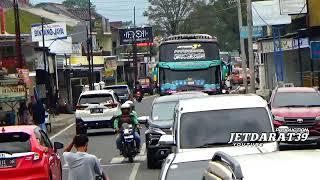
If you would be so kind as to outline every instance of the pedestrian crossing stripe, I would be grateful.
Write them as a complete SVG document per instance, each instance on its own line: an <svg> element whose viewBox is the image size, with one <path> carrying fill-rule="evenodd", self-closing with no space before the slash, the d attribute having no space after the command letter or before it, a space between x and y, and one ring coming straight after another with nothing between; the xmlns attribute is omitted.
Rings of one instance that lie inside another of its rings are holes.
<svg viewBox="0 0 320 180"><path fill-rule="evenodd" d="M121 156L117 157L114 157L110 162L110 164L115 164L128 163L129 159L128 161L128 158L125 158ZM144 162L146 160L146 156L144 155L139 155L134 158L134 162Z"/></svg>

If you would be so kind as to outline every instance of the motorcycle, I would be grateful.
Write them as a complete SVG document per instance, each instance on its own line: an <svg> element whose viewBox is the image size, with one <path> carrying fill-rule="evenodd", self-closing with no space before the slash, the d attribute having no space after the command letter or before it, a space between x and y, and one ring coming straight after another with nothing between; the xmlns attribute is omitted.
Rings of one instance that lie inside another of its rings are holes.
<svg viewBox="0 0 320 180"><path fill-rule="evenodd" d="M127 123L123 123L125 124L122 124L122 129L120 133L121 133L123 138L122 141L122 153L125 158L128 158L130 163L132 163L134 159L134 158L138 153L136 144L134 138L134 129L132 125Z"/></svg>
<svg viewBox="0 0 320 180"><path fill-rule="evenodd" d="M143 98L143 96L141 92L142 91L137 91L135 95L136 100L139 102L141 102Z"/></svg>

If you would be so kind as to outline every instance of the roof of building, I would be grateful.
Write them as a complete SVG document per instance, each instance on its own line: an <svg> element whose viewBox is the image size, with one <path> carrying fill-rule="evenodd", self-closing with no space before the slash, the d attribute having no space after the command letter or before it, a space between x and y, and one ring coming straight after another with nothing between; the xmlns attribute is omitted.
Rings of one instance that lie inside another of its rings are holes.
<svg viewBox="0 0 320 180"><path fill-rule="evenodd" d="M166 96L162 96L155 99L154 102L155 103L160 103L169 102L178 101L182 99L185 99L196 98L208 96L208 94L202 92L194 91L190 91L188 92L181 92Z"/></svg>
<svg viewBox="0 0 320 180"><path fill-rule="evenodd" d="M280 88L279 89L278 87L277 92L314 92L318 91L314 88L308 87L282 87Z"/></svg>
<svg viewBox="0 0 320 180"><path fill-rule="evenodd" d="M253 94L229 94L227 95L218 95L206 97L192 99L182 100L179 101L179 109L182 109L183 113L189 112L208 111L214 110L231 109L250 108L261 107L265 107L267 106L267 102L261 97L257 95Z"/></svg>

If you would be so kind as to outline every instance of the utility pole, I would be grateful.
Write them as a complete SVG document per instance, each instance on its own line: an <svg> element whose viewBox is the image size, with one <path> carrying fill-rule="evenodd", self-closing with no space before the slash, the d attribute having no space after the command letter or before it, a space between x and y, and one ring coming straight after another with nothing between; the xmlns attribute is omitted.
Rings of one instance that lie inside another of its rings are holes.
<svg viewBox="0 0 320 180"><path fill-rule="evenodd" d="M19 7L17 2L15 1L17 0L13 0L14 9L15 25L16 44L16 54L19 67L19 68L23 68L25 64L22 56L21 47L21 43L20 28L20 24L19 11Z"/></svg>
<svg viewBox="0 0 320 180"><path fill-rule="evenodd" d="M134 29L133 44L133 53L134 69L134 78L135 76L134 82L134 86L137 83L138 79L138 71L137 67L138 69L137 62L137 51L136 36L136 18L135 5L134 8Z"/></svg>
<svg viewBox="0 0 320 180"><path fill-rule="evenodd" d="M253 33L252 16L252 4L251 0L247 0L247 17L248 35L248 46L249 60L250 78L250 93L254 93L256 92L255 85L255 65L253 51ZM245 76L244 78L246 78Z"/></svg>
<svg viewBox="0 0 320 180"><path fill-rule="evenodd" d="M88 4L89 8L88 6L89 10L89 25L90 39L89 37L90 42L89 43L90 47L90 51L91 67L91 74L90 72L92 81L91 88L92 86L91 90L95 89L94 88L94 82L95 82L93 78L94 77L94 73L93 58L93 49L92 45L93 47L92 39L93 41L92 34L92 21L91 6L91 0L89 0L89 6ZM89 65L90 67L90 64Z"/></svg>
<svg viewBox="0 0 320 180"><path fill-rule="evenodd" d="M87 57L88 65L89 69L87 70L89 70L88 73L89 88L91 91L92 87L92 78L91 71L92 73L91 69L91 65L90 50L90 46L89 48L90 44L89 31L87 25L86 26L87 41L86 45L87 49Z"/></svg>
<svg viewBox="0 0 320 180"><path fill-rule="evenodd" d="M41 17L41 21L42 35L42 39L43 53L43 59L44 67L44 71L47 72L46 67L47 67L46 62L46 53L45 44L44 29L44 17Z"/></svg>
<svg viewBox="0 0 320 180"><path fill-rule="evenodd" d="M242 74L243 78L244 79L248 79L246 78L247 76L247 63L245 49L244 39L240 37L240 47L242 63L243 75ZM239 28L239 32L240 34L243 25L242 18L241 1L242 0L237 0L238 2L238 14ZM243 80L243 82L245 89L246 94L248 91L248 89L247 80Z"/></svg>

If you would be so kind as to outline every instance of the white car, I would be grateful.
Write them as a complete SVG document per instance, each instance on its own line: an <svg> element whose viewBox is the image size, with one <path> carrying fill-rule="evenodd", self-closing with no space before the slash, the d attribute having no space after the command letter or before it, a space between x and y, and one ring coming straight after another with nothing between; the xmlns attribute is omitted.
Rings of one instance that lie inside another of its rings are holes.
<svg viewBox="0 0 320 180"><path fill-rule="evenodd" d="M234 156L238 155L264 153L278 151L278 142L261 142L262 146L234 146L234 144L229 142L232 133L237 132L269 133L274 132L274 128L272 124L272 116L266 101L257 95L218 95L214 96L185 100L181 100L176 107L174 118L173 135L164 135L160 137L159 144L174 145L173 153L169 155L163 163L160 180L191 179L201 179L203 173L203 169L207 167L208 162L216 151L222 151Z"/></svg>
<svg viewBox="0 0 320 180"><path fill-rule="evenodd" d="M95 90L89 91L84 92L80 95L76 109L76 134L82 133L86 133L88 129L111 128L113 128L113 117L119 115L121 111L120 108L120 104L117 100L115 93L111 90Z"/></svg>
<svg viewBox="0 0 320 180"><path fill-rule="evenodd" d="M281 151L263 154L258 154L244 155L232 157L222 152L217 152L204 170L203 176L202 180L213 180L224 179L236 180L240 179L251 180L299 180L303 179L308 180L314 179L319 179L319 175L317 173L319 169L318 163L320 160L320 150L292 150L290 151Z"/></svg>

